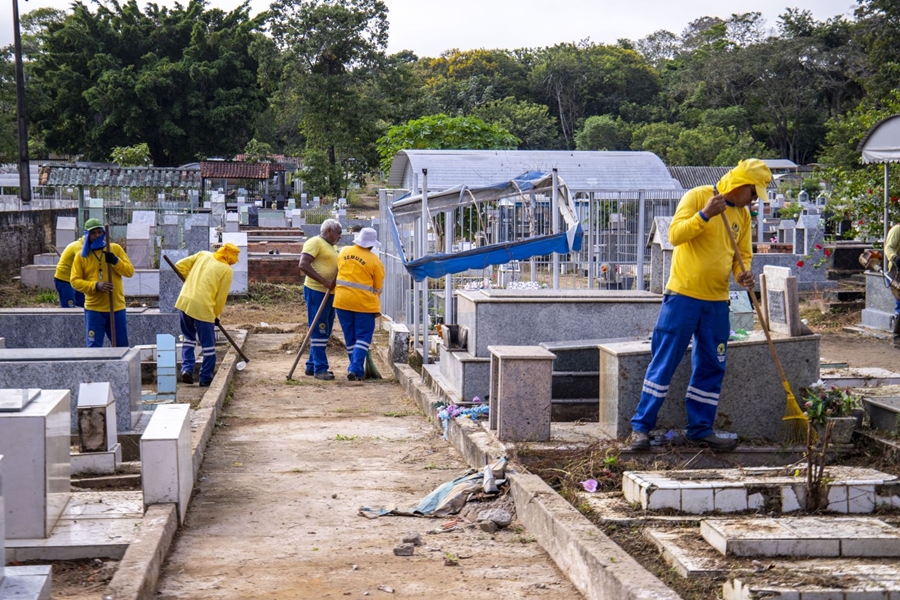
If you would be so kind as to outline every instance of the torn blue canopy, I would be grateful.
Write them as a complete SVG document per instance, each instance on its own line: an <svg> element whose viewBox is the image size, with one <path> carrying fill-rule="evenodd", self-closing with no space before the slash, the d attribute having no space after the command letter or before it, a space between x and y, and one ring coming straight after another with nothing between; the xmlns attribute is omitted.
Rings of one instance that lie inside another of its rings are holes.
<svg viewBox="0 0 900 600"><path fill-rule="evenodd" d="M439 252L433 253L411 261L407 260L400 238L397 223L410 222L421 216L422 194L407 195L394 202L391 207L391 233L403 264L414 280L421 281L426 278L435 278L472 269L483 269L487 267L554 253L564 254L581 250L583 231L569 200L568 190L558 177L559 183L559 210L567 227L567 231L507 242L496 243L450 254ZM543 172L526 172L511 180L484 186L472 187L461 185L427 196L427 207L429 211L439 212L525 194L552 193L553 183L552 174Z"/></svg>

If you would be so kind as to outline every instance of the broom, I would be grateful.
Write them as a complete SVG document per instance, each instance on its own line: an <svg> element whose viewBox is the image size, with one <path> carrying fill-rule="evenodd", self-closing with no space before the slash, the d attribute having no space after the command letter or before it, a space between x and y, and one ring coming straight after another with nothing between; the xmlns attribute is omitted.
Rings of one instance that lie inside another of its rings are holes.
<svg viewBox="0 0 900 600"><path fill-rule="evenodd" d="M749 295L756 311L764 332L769 349L774 361L787 397L785 413L783 420L782 432L784 441L791 445L807 441L808 429L808 419L801 409L793 393L771 338L767 322L764 317L761 306L752 291ZM735 238L729 222L723 211L721 216L729 236L742 273L747 272Z"/></svg>

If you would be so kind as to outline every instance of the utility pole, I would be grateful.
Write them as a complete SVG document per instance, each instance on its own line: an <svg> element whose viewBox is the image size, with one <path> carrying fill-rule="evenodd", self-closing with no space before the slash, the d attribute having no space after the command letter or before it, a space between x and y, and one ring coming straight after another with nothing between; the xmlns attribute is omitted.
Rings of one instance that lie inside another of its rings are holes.
<svg viewBox="0 0 900 600"><path fill-rule="evenodd" d="M25 106L25 87L19 19L18 0L12 0L13 12L14 40L17 110L18 142L20 196L22 203L30 203L32 198L31 190L30 169L28 150L27 118Z"/></svg>

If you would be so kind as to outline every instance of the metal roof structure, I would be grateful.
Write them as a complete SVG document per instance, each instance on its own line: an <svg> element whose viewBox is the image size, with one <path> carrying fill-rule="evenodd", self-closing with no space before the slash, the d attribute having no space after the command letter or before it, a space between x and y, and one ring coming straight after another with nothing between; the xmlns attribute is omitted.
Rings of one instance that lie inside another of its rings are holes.
<svg viewBox="0 0 900 600"><path fill-rule="evenodd" d="M732 167L713 167L691 166L672 166L667 168L673 178L677 180L685 190L704 185L716 185L723 175L730 171ZM768 184L767 189L777 190L777 186L774 177Z"/></svg>
<svg viewBox="0 0 900 600"><path fill-rule="evenodd" d="M265 162L258 162L254 163L234 161L201 161L200 166L200 174L205 179L214 178L237 179L252 179L263 180L271 178L276 173L284 172L286 170L284 164Z"/></svg>
<svg viewBox="0 0 900 600"><path fill-rule="evenodd" d="M428 188L434 190L443 190L459 185L489 185L498 181L508 180L528 171L550 172L554 167L572 192L602 190L633 190L646 189L679 191L683 188L673 179L661 159L651 152L610 151L425 150L400 150L395 157L388 180L388 188L412 189L415 176L427 168Z"/></svg>
<svg viewBox="0 0 900 600"><path fill-rule="evenodd" d="M896 162L900 161L900 115L892 115L881 120L870 128L858 145L857 149L862 155L862 162L866 164Z"/></svg>
<svg viewBox="0 0 900 600"><path fill-rule="evenodd" d="M38 175L38 184L42 186L57 186L118 187L184 188L191 189L201 187L200 171L195 169L142 167L90 167L45 165L40 167Z"/></svg>

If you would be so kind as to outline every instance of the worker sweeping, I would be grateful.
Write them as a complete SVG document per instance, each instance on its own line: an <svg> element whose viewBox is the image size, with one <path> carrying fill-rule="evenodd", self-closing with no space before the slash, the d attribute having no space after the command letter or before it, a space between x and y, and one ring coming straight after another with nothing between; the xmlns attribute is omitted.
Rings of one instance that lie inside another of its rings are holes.
<svg viewBox="0 0 900 600"><path fill-rule="evenodd" d="M309 357L306 363L305 374L321 380L333 380L334 376L330 369L326 351L331 334L335 317L333 298L329 292L335 289L335 280L338 268L337 263L338 252L335 245L340 239L342 228L341 223L334 219L327 219L321 224L320 235L310 238L303 246L299 267L305 276L304 289L304 298L307 309L308 326L312 328L310 335ZM320 318L314 323L317 314Z"/></svg>
<svg viewBox="0 0 900 600"><path fill-rule="evenodd" d="M669 392L670 382L689 345L693 341L692 372L685 399L688 420L686 435L689 440L717 451L732 450L737 444L737 439L717 436L713 428L726 366L727 345L730 334L729 309L729 279L732 274L737 283L753 294L754 278L748 270L752 256L750 202L766 197L766 186L771 180L771 172L765 163L755 158L741 162L721 178L716 186L699 186L688 191L680 200L668 231L669 240L674 247L671 270L660 313L652 335L650 364L645 375L640 401L632 421L631 449L650 450L650 433L656 425L658 413ZM731 232L726 227L726 219L715 217L726 213Z"/></svg>
<svg viewBox="0 0 900 600"><path fill-rule="evenodd" d="M175 305L179 312L181 331L183 335L181 377L183 383L192 384L195 365L195 350L199 343L202 353L202 363L199 375L199 386L206 387L212 383L216 361L215 328L219 323L219 317L224 308L233 278L232 266L239 261L240 248L232 243L227 243L214 252L200 251L177 262L175 266L184 279L184 284Z"/></svg>
<svg viewBox="0 0 900 600"><path fill-rule="evenodd" d="M99 219L88 219L85 223L83 242L81 250L73 259L70 283L75 290L85 295L85 323L87 347L102 347L106 336L113 346L129 347L123 277L131 277L134 273L134 268L125 251L119 244L108 242L103 224Z"/></svg>
<svg viewBox="0 0 900 600"><path fill-rule="evenodd" d="M72 267L76 255L80 254L83 246L83 237L79 238L67 245L61 254L54 276L54 282L59 298L60 307L65 308L84 307L85 299L85 295L81 292L74 289L70 283Z"/></svg>
<svg viewBox="0 0 900 600"><path fill-rule="evenodd" d="M354 236L353 244L342 249L338 256L338 268L334 304L343 333L346 347L350 361L346 377L351 381L362 380L365 375L365 365L374 332L376 318L381 312L380 299L384 278L384 265L372 249L376 250L381 246L377 240L377 232L371 228L363 228Z"/></svg>

